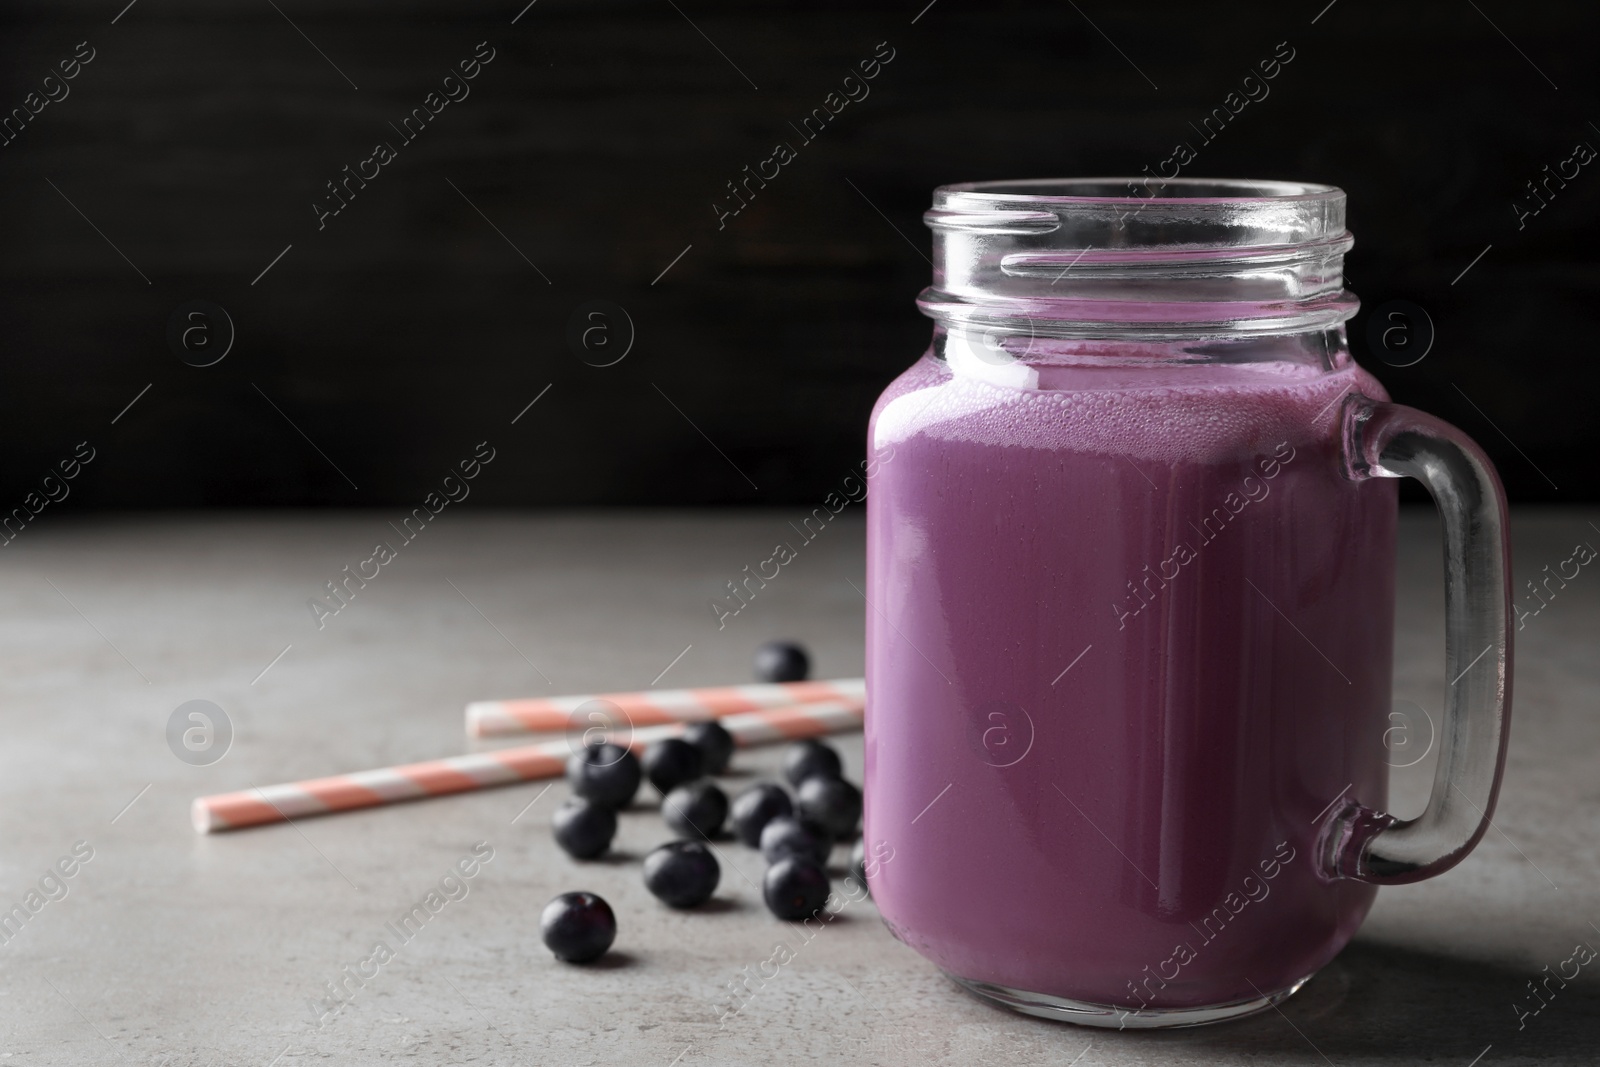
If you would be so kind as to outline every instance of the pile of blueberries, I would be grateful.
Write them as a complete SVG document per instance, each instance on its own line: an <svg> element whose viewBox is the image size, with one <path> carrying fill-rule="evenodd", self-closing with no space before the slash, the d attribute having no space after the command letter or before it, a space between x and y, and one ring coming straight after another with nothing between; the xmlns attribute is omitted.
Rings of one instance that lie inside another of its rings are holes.
<svg viewBox="0 0 1600 1067"><path fill-rule="evenodd" d="M759 849L768 864L762 887L766 907L781 920L799 921L820 911L831 892L825 865L835 843L855 841L850 870L865 888L863 843L859 837L863 794L843 777L839 754L823 741L807 740L792 743L784 754L783 771L795 797L776 782L757 783L730 800L721 788L706 778L725 772L735 745L730 733L714 720L691 724L681 737L657 741L646 748L641 759L626 748L611 744L589 745L569 759L566 772L573 796L553 815L555 841L576 860L596 859L609 849L617 828L617 812L630 805L644 777L662 795L662 817L677 839L656 848L643 860L643 879L650 892L672 908L695 908L712 897L722 874L710 842L723 836L725 823L743 844ZM540 924L544 943L560 960L588 963L606 953L616 937L616 918L607 901L590 892L566 892L545 907ZM772 641L757 651L757 680L769 682L802 681L809 674L809 658L798 644Z"/></svg>

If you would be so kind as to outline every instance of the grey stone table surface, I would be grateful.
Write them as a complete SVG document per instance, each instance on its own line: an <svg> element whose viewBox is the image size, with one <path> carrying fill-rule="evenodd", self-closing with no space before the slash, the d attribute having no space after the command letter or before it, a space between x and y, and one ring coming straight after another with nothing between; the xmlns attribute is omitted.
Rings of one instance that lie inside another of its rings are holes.
<svg viewBox="0 0 1600 1067"><path fill-rule="evenodd" d="M790 533L788 512L518 514L446 512L320 629L305 602L389 534L386 514L190 515L41 520L3 550L0 589L0 907L44 903L0 947L0 1062L287 1066L308 1061L680 1065L827 1060L871 1063L1166 1064L1594 1063L1600 1055L1600 985L1593 966L1537 1003L1527 988L1586 942L1600 946L1600 642L1600 577L1584 566L1517 634L1513 739L1496 827L1463 865L1436 881L1385 890L1357 940L1280 1011L1220 1027L1154 1034L1092 1031L1011 1015L969 998L887 934L867 900L805 942L765 912L754 889L760 857L732 845L713 914L670 914L642 889L637 860L665 835L650 803L623 817L614 859L579 866L552 845L547 821L567 787L528 784L221 835L196 835L187 814L193 796L463 752L462 707L470 699L741 682L760 640L790 635L812 648L819 677L861 671L863 538L859 515L843 514L720 630L707 601ZM1435 520L1420 511L1403 520L1395 696L1436 714L1442 695L1442 585ZM581 969L556 963L537 941L537 913L552 895L575 887L601 892L620 914L617 948L602 965ZM324 1024L309 1005L481 841L494 856ZM1514 523L1518 585L1600 538L1600 512L1519 511ZM234 725L230 751L208 767L181 763L166 743L168 716L195 698L219 704ZM797 954L724 1025L729 983L782 940ZM1395 771L1396 811L1420 808L1433 759ZM775 750L741 753L742 777L772 772ZM852 778L862 770L859 734L840 740Z"/></svg>

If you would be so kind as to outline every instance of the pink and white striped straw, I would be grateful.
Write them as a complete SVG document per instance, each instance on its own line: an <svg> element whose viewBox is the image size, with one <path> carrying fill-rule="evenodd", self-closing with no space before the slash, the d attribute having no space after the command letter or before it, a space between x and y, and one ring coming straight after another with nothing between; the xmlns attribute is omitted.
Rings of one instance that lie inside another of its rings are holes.
<svg viewBox="0 0 1600 1067"><path fill-rule="evenodd" d="M210 796L195 798L190 813L197 832L211 833L305 817L493 787L522 781L560 777L574 748L566 737L517 747ZM859 702L819 701L794 706L730 714L720 720L740 748L861 728L863 711ZM636 751L657 740L683 733L685 722L651 725L631 732L626 745Z"/></svg>
<svg viewBox="0 0 1600 1067"><path fill-rule="evenodd" d="M574 713L593 700L612 704L635 726L702 720L753 711L823 701L835 701L863 705L865 694L864 679L847 678L820 681L761 684L710 688L648 691L475 702L465 706L466 734L475 737L580 729L590 724L574 720Z"/></svg>

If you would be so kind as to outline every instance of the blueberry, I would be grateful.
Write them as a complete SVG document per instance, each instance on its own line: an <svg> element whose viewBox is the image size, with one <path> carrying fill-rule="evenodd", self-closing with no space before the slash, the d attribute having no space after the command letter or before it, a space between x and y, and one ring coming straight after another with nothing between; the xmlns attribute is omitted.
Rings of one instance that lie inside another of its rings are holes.
<svg viewBox="0 0 1600 1067"><path fill-rule="evenodd" d="M639 759L626 748L611 744L589 745L569 758L566 770L567 779L575 795L606 807L621 809L630 803L640 785L641 771Z"/></svg>
<svg viewBox="0 0 1600 1067"><path fill-rule="evenodd" d="M769 821L761 832L760 849L767 863L774 863L786 856L797 855L825 865L833 844L832 834L823 825L786 816L780 816Z"/></svg>
<svg viewBox="0 0 1600 1067"><path fill-rule="evenodd" d="M852 850L850 864L850 870L851 874L862 888L870 892L865 869L866 851L864 838L858 838Z"/></svg>
<svg viewBox="0 0 1600 1067"><path fill-rule="evenodd" d="M735 833L743 843L753 848L759 847L761 834L767 823L774 818L793 814L793 806L788 794L778 784L767 782L754 785L739 794L732 803L732 818Z"/></svg>
<svg viewBox="0 0 1600 1067"><path fill-rule="evenodd" d="M797 643L785 641L770 641L757 648L755 659L755 674L758 681L770 683L805 681L810 671L809 657L804 648Z"/></svg>
<svg viewBox="0 0 1600 1067"><path fill-rule="evenodd" d="M684 733L684 739L701 751L704 763L703 773L707 775L720 775L727 769L734 747L733 737L719 722L709 720L691 724Z"/></svg>
<svg viewBox="0 0 1600 1067"><path fill-rule="evenodd" d="M679 738L668 738L653 743L646 748L642 762L645 775L663 796L679 786L701 777L703 770L703 758L698 748Z"/></svg>
<svg viewBox="0 0 1600 1067"><path fill-rule="evenodd" d="M862 794L856 787L844 780L812 777L801 784L798 793L798 806L802 816L825 825L837 840L850 840L856 836L862 811Z"/></svg>
<svg viewBox="0 0 1600 1067"><path fill-rule="evenodd" d="M790 921L801 920L812 917L822 908L830 893L829 883L824 868L810 860L796 856L787 856L768 867L763 880L763 895L768 908L778 918Z"/></svg>
<svg viewBox="0 0 1600 1067"><path fill-rule="evenodd" d="M606 901L593 893L580 891L561 894L548 903L543 911L540 922L542 941L558 958L573 963L589 963L605 953L614 942L617 929L614 913Z"/></svg>
<svg viewBox="0 0 1600 1067"><path fill-rule="evenodd" d="M569 799L555 812L552 822L556 841L568 854L577 859L591 859L599 856L608 850L617 828L617 818L613 809L585 799L575 797Z"/></svg>
<svg viewBox="0 0 1600 1067"><path fill-rule="evenodd" d="M726 794L715 784L703 781L680 786L666 796L662 804L662 814L669 828L679 837L690 839L712 838L719 834L727 817L729 804Z"/></svg>
<svg viewBox="0 0 1600 1067"><path fill-rule="evenodd" d="M809 778L818 776L836 779L842 777L842 765L837 751L824 742L812 738L791 743L785 751L783 763L785 777L793 786L798 787Z"/></svg>
<svg viewBox="0 0 1600 1067"><path fill-rule="evenodd" d="M701 841L676 841L661 846L650 853L643 862L644 883L651 893L668 905L677 908L692 908L710 899L720 880L720 866L708 846Z"/></svg>

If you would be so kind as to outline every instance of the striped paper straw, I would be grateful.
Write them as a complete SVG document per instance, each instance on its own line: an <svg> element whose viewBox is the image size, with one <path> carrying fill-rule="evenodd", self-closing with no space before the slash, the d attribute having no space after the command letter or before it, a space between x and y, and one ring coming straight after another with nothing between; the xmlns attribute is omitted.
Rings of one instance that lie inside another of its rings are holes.
<svg viewBox="0 0 1600 1067"><path fill-rule="evenodd" d="M505 749L197 798L192 803L191 818L197 832L210 833L306 817L561 776L572 750L568 738ZM861 728L863 713L860 702L820 701L811 703L728 715L720 720L740 748ZM678 722L650 726L633 731L626 744L636 751L657 740L682 734L687 724Z"/></svg>
<svg viewBox="0 0 1600 1067"><path fill-rule="evenodd" d="M470 703L465 710L467 736L475 737L578 729L589 724L575 721L572 714L590 701L604 701L616 706L634 727L697 720L821 701L839 701L861 706L865 695L864 679L851 678L820 681L764 684L696 689L627 692Z"/></svg>

